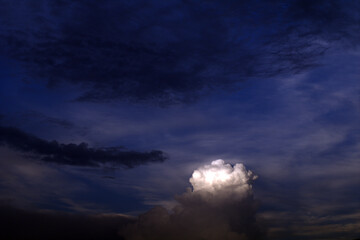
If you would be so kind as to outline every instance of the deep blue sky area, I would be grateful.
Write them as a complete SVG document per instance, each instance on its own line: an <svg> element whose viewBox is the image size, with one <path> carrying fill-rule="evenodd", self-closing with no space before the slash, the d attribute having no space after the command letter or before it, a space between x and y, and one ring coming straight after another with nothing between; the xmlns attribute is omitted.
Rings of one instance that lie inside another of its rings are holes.
<svg viewBox="0 0 360 240"><path fill-rule="evenodd" d="M360 236L360 2L355 0L223 1L112 1L78 1L0 0L0 205L31 211L52 211L81 214L122 214L137 216L158 205L170 210L176 203L174 196L184 193L190 185L189 179L194 169L220 158L232 164L242 163L260 177L253 182L254 197L259 205L256 216L265 223L268 239L354 239Z"/></svg>

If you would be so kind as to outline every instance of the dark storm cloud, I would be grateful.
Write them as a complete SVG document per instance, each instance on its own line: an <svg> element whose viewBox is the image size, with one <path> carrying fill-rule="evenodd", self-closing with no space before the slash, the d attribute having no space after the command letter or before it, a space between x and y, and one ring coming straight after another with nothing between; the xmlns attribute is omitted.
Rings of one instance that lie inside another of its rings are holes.
<svg viewBox="0 0 360 240"><path fill-rule="evenodd" d="M256 201L251 197L239 201L227 202L218 206L214 206L208 203L199 197L182 195L177 199L181 204L176 207L173 213L169 213L164 207L156 207L144 214L140 215L138 221L134 224L127 226L120 230L120 235L124 235L129 240L135 239L152 240L172 239L176 240L187 239L191 240L202 239L214 240L221 239L227 240L248 239L264 239L265 235L265 231L255 216L258 207Z"/></svg>
<svg viewBox="0 0 360 240"><path fill-rule="evenodd" d="M6 145L21 152L33 154L41 159L42 161L68 165L81 166L92 166L97 167L101 164L111 163L110 164L125 166L130 168L135 166L152 162L162 162L167 159L163 152L155 150L148 152L141 152L125 150L121 148L91 148L85 143L76 144L72 143L66 144L59 143L55 141L50 141L44 140L26 133L16 128L10 127L0 127L0 145Z"/></svg>
<svg viewBox="0 0 360 240"><path fill-rule="evenodd" d="M298 72L315 65L317 58L336 42L348 45L358 45L359 30L359 17L360 3L356 1L306 1L302 0L282 1L220 1L216 2L202 1L109 1L15 1L1 0L0 27L2 54L20 62L25 68L25 77L32 79L43 79L51 88L65 81L80 86L84 89L78 100L83 101L106 101L116 99L125 99L135 101L153 101L163 103L190 102L216 88L227 89L235 89L242 81L254 78L269 77L284 73Z"/></svg>

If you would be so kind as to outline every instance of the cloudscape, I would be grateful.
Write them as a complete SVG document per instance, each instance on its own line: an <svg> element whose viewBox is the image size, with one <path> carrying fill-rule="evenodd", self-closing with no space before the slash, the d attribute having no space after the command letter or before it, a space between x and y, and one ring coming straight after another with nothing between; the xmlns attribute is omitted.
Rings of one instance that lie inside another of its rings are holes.
<svg viewBox="0 0 360 240"><path fill-rule="evenodd" d="M307 239L352 240L360 238L360 123L360 2L356 0L259 0L191 1L185 0L153 1L79 0L0 0L0 205L1 239L124 239L128 240L191 239L223 240L248 239L290 240Z"/></svg>

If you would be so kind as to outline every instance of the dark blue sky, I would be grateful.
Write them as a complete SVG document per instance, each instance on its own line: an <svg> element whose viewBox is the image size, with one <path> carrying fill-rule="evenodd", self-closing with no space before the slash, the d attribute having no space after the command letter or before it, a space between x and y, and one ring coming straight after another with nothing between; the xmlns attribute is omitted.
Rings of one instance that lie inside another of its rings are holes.
<svg viewBox="0 0 360 240"><path fill-rule="evenodd" d="M347 239L360 237L360 123L360 50L360 5L358 1L162 1L14 1L0 0L0 203L31 210L45 209L85 213L119 213L137 215L158 204L169 208L174 205L173 195L182 194L189 185L188 180L193 170L202 165L219 158L231 163L241 162L259 176L253 186L255 196L261 204L257 215L268 224L269 239Z"/></svg>

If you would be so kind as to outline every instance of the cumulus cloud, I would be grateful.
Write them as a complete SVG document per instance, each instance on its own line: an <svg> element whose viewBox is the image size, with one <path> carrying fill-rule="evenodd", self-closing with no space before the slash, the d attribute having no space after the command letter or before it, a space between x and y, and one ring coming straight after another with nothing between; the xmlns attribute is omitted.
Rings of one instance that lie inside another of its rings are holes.
<svg viewBox="0 0 360 240"><path fill-rule="evenodd" d="M18 151L30 154L34 157L46 162L77 166L86 166L97 167L108 163L116 166L135 167L135 166L152 162L164 162L167 158L163 152L158 150L154 150L147 152L142 152L125 150L122 148L94 148L90 147L85 143L76 144L72 143L67 144L59 143L56 141L48 141L29 134L17 128L11 127L4 127L0 126L0 146L4 145L12 148Z"/></svg>
<svg viewBox="0 0 360 240"><path fill-rule="evenodd" d="M122 229L119 233L127 239L136 239L140 240L155 239L207 239L211 240L224 239L234 240L239 239L261 239L265 237L265 232L258 220L256 214L258 203L254 198L252 191L251 182L257 177L250 171L246 170L243 164L230 165L219 159L194 171L190 180L193 187L181 195L175 197L178 203L170 213L163 207L156 207L144 214L140 216L137 222Z"/></svg>
<svg viewBox="0 0 360 240"><path fill-rule="evenodd" d="M230 164L226 164L221 158L212 162L211 165L206 165L194 171L189 181L192 185L194 192L199 191L204 191L214 193L214 194L218 191L225 189L229 189L238 193L239 196L244 194L251 189L250 181L256 179L256 176L249 170L248 172L243 164L236 164L233 168Z"/></svg>

